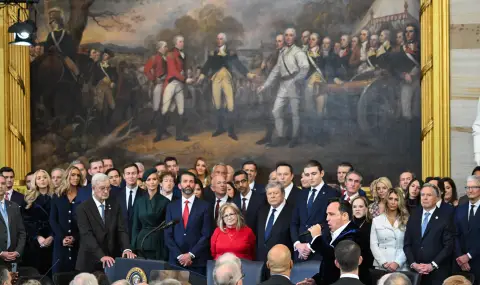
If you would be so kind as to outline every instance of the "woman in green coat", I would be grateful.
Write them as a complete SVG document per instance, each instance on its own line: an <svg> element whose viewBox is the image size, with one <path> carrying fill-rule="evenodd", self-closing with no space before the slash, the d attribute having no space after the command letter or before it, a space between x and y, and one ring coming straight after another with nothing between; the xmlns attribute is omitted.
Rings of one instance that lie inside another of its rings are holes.
<svg viewBox="0 0 480 285"><path fill-rule="evenodd" d="M141 197L135 202L134 211L132 231L132 248L136 250L140 256L143 256L148 259L161 260L167 260L168 256L164 242L164 234L162 230L153 232L145 238L145 236L162 223L165 219L167 205L170 201L158 192L159 178L156 169L148 169L143 175L142 180L146 186L148 194Z"/></svg>

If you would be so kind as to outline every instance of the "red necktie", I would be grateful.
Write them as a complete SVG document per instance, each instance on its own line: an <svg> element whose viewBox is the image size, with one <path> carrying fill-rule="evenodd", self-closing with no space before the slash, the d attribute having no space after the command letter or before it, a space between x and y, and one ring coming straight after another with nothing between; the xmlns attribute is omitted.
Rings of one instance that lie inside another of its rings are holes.
<svg viewBox="0 0 480 285"><path fill-rule="evenodd" d="M183 219L184 228L186 229L188 222L189 212L189 208L188 204L189 202L188 200L184 202L185 204L185 205L182 217Z"/></svg>
<svg viewBox="0 0 480 285"><path fill-rule="evenodd" d="M6 191L5 200L9 201L9 193L7 192Z"/></svg>
<svg viewBox="0 0 480 285"><path fill-rule="evenodd" d="M346 201L349 202L350 202L350 198L347 194Z"/></svg>
<svg viewBox="0 0 480 285"><path fill-rule="evenodd" d="M221 201L220 199L217 199L217 202L215 208L215 214L214 212L215 217L215 221L218 219L219 209L220 206L219 205Z"/></svg>

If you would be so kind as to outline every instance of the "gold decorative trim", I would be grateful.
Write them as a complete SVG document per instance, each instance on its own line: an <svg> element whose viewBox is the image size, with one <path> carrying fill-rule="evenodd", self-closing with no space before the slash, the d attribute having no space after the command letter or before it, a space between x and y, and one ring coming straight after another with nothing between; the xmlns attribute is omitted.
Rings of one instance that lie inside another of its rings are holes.
<svg viewBox="0 0 480 285"><path fill-rule="evenodd" d="M421 17L427 8L432 4L432 0L423 0L421 4L420 11L420 17Z"/></svg>
<svg viewBox="0 0 480 285"><path fill-rule="evenodd" d="M456 132L469 133L473 133L473 131L472 127L463 127L457 126L459 127L453 127L452 125L451 130L452 132Z"/></svg>
<svg viewBox="0 0 480 285"><path fill-rule="evenodd" d="M24 136L21 133L14 125L10 123L9 125L9 129L14 136L19 140L23 147L25 147L26 144Z"/></svg>
<svg viewBox="0 0 480 285"><path fill-rule="evenodd" d="M431 119L426 126L422 129L421 136L421 141L423 141L426 136L431 132L434 126L434 122L433 119Z"/></svg>
<svg viewBox="0 0 480 285"><path fill-rule="evenodd" d="M430 57L425 65L424 64L421 70L421 75L420 80L422 81L424 77L433 67L433 59L434 58Z"/></svg>
<svg viewBox="0 0 480 285"><path fill-rule="evenodd" d="M25 96L25 86L23 78L19 75L15 68L11 65L9 65L9 72L10 74L14 79L17 83L21 89L24 96Z"/></svg>
<svg viewBox="0 0 480 285"><path fill-rule="evenodd" d="M480 96L451 96L451 100L467 100L478 101Z"/></svg>

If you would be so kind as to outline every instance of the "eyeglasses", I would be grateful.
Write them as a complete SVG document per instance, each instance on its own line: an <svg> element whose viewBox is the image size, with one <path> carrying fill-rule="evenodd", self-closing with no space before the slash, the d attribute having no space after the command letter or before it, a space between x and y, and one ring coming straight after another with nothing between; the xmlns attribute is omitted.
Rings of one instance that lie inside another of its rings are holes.
<svg viewBox="0 0 480 285"><path fill-rule="evenodd" d="M480 186L465 186L465 190L476 190L480 189Z"/></svg>
<svg viewBox="0 0 480 285"><path fill-rule="evenodd" d="M247 182L247 179L242 179L244 180L236 181L234 183L235 185L239 185Z"/></svg>
<svg viewBox="0 0 480 285"><path fill-rule="evenodd" d="M236 216L236 214L234 213L230 213L232 214L227 214L223 216L224 219L228 218L232 216Z"/></svg>

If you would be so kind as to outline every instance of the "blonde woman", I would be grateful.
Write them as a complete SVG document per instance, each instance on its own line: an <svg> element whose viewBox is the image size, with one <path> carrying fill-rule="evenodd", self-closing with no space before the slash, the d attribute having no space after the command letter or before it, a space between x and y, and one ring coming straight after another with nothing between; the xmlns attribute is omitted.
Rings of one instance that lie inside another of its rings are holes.
<svg viewBox="0 0 480 285"><path fill-rule="evenodd" d="M51 178L47 171L40 169L33 174L30 190L25 193L25 199L26 205L23 211L24 222L27 235L27 247L23 258L25 265L37 268L40 274L46 274L51 265L53 234L49 222L51 200L54 190ZM43 258L38 258L40 256Z"/></svg>
<svg viewBox="0 0 480 285"><path fill-rule="evenodd" d="M386 199L388 190L392 188L392 184L390 180L386 177L380 177L372 182L370 186L370 190L374 199L374 202L369 206L369 210L372 216L373 219L381 214L382 214L380 203L381 204L386 202Z"/></svg>
<svg viewBox="0 0 480 285"><path fill-rule="evenodd" d="M232 203L226 203L220 208L217 222L217 226L211 238L211 253L214 260L216 259L225 253L229 252L235 254L238 258L250 260L254 260L255 256L255 251L256 239L252 230L247 226L243 217L238 207Z"/></svg>
<svg viewBox="0 0 480 285"><path fill-rule="evenodd" d="M375 268L382 269L389 271L399 271L408 270L405 254L403 250L406 225L408 221L409 215L404 199L403 190L398 188L388 190L385 212L379 216L373 219L370 240L370 248L374 257L374 264Z"/></svg>
<svg viewBox="0 0 480 285"><path fill-rule="evenodd" d="M81 186L84 179L78 167L70 166L65 172L63 179L58 189L58 193L53 196L51 204L50 219L50 224L54 233L54 240L53 259L54 265L52 271L53 274L60 272L67 272L74 271L75 267L78 250L79 233L75 213L79 202L77 199L78 190Z"/></svg>
<svg viewBox="0 0 480 285"><path fill-rule="evenodd" d="M210 177L206 160L202 157L198 157L196 160L194 167L194 170L195 168L197 178L200 179L205 188L206 187L210 185Z"/></svg>

